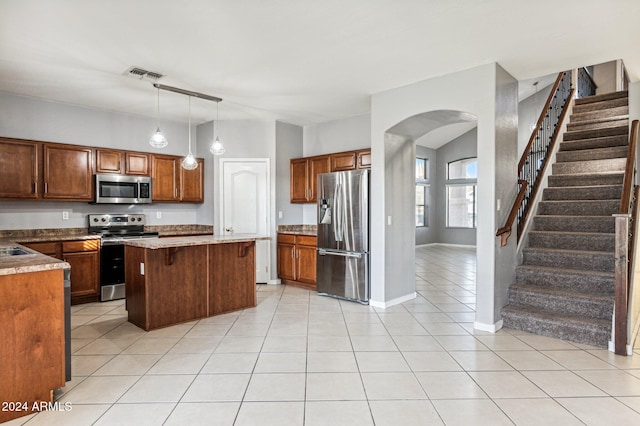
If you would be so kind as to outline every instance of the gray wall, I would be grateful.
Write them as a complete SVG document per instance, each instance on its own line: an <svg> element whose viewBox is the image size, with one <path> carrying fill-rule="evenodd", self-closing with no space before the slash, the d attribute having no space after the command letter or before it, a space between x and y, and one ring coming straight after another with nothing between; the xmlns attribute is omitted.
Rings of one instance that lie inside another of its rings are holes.
<svg viewBox="0 0 640 426"><path fill-rule="evenodd" d="M553 84L538 89L538 92L519 102L518 107L518 155L521 156L530 139L532 133L531 126L532 124L536 124L552 88Z"/></svg>
<svg viewBox="0 0 640 426"><path fill-rule="evenodd" d="M437 181L436 166L437 159L436 150L419 145L416 145L416 157L428 159L428 177L430 185L430 199L427 201L429 205L428 226L424 227L416 227L415 236L416 245L430 244L438 242L436 236L435 227L436 207L434 194L436 181Z"/></svg>
<svg viewBox="0 0 640 426"><path fill-rule="evenodd" d="M276 165L275 169L276 177L276 210L277 224L303 224L303 205L290 203L290 159L295 158L303 157L303 129L302 127L280 122L276 122ZM278 216L282 212L282 219Z"/></svg>
<svg viewBox="0 0 640 426"><path fill-rule="evenodd" d="M597 87L596 90L596 94L604 94L614 92L616 91L616 80L617 76L616 67L616 60L596 65L593 68L593 74L592 76Z"/></svg>
<svg viewBox="0 0 640 426"><path fill-rule="evenodd" d="M433 188L436 214L434 226L436 239L438 243L467 245L476 246L476 229L458 228L447 228L446 223L446 168L448 163L454 161L466 158L477 157L477 128L475 128L441 147L437 150L436 175L435 184Z"/></svg>
<svg viewBox="0 0 640 426"><path fill-rule="evenodd" d="M156 128L156 119L81 107L3 93L0 93L0 136L90 146L95 146L151 152L155 150L147 143ZM87 214L98 213L146 213L149 224L190 224L195 223L212 224L208 222L198 222L197 212L201 205L189 204L154 203L148 206L92 205L80 202L20 201L13 202L2 201L0 205L0 229L7 229L87 227ZM160 152L175 155L185 155L187 151L188 129L186 123L162 121L161 127L169 142L169 146ZM62 211L69 211L69 220L62 220ZM162 219L156 219L156 212L162 212Z"/></svg>

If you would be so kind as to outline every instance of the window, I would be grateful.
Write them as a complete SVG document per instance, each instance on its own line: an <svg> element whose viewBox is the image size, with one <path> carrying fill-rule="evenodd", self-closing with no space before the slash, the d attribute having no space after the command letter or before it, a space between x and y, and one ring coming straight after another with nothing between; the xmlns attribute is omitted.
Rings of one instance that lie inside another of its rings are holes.
<svg viewBox="0 0 640 426"><path fill-rule="evenodd" d="M447 227L470 228L476 228L477 224L477 158L467 158L448 163L447 168L446 192L447 204Z"/></svg>
<svg viewBox="0 0 640 426"><path fill-rule="evenodd" d="M428 159L422 158L416 158L416 211L415 215L416 221L416 227L428 227L430 191L430 185L428 181Z"/></svg>

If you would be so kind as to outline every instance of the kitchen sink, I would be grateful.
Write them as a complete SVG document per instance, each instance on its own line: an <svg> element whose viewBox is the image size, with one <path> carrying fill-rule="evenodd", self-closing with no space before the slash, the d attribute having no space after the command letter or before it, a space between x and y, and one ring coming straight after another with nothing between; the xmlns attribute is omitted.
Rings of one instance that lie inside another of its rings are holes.
<svg viewBox="0 0 640 426"><path fill-rule="evenodd" d="M10 246L8 247L0 247L0 257L18 256L22 255L26 255L35 254L23 248L15 246Z"/></svg>

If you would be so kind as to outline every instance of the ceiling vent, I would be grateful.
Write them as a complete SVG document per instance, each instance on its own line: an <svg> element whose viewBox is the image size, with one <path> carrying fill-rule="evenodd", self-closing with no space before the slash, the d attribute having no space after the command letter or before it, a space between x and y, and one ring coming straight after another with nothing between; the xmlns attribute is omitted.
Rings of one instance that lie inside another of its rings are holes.
<svg viewBox="0 0 640 426"><path fill-rule="evenodd" d="M126 70L123 74L124 75L132 77L141 80L153 81L154 82L159 80L165 76L159 73L147 70L136 66L132 66Z"/></svg>

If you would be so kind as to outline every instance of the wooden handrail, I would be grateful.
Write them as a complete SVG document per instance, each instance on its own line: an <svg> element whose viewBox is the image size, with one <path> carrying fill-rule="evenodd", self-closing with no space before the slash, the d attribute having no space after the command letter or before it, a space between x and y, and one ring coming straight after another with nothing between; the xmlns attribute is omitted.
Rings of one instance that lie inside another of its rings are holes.
<svg viewBox="0 0 640 426"><path fill-rule="evenodd" d="M524 150L518 165L518 176L519 176L526 162L529 152L530 152L536 137L538 130L543 125L544 119L546 115L555 94L560 84L565 72L560 72L557 77L553 87L552 88L549 96L542 110L539 118L536 125L535 129L533 130L528 143Z"/></svg>
<svg viewBox="0 0 640 426"><path fill-rule="evenodd" d="M512 230L512 226L517 216L518 211L523 200L526 194L526 189L528 185L528 181L522 179L517 181L520 186L520 189L505 223L505 226L497 230L496 236L501 236L501 246L505 246L510 235Z"/></svg>
<svg viewBox="0 0 640 426"><path fill-rule="evenodd" d="M632 123L629 139L629 143L627 159L625 169L625 173L623 181L622 195L619 212L621 214L628 214L629 210L635 170L634 164L635 164L639 128L640 124L640 120L634 120Z"/></svg>

